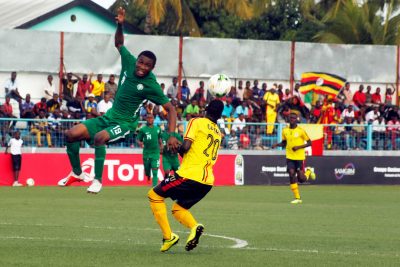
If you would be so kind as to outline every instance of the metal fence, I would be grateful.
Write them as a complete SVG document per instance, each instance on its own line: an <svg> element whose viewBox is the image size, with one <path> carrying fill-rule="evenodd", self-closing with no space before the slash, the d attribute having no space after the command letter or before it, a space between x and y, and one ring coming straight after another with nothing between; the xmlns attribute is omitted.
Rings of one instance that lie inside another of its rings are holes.
<svg viewBox="0 0 400 267"><path fill-rule="evenodd" d="M396 129L390 128L385 125L377 126L369 124L331 124L323 126L324 150L364 150L368 151L377 150L400 150L400 127ZM82 121L81 120L59 119L36 119L32 120L26 119L20 119L0 118L0 123L1 145L5 146L8 141L16 130L20 131L24 146L29 147L65 147L65 131ZM280 123L274 124L274 132L271 136L266 134L266 123L252 123L236 124L232 122L220 121L219 125L223 134L222 148L235 150L239 149L248 150L269 150L273 144L281 141L281 133L286 124ZM134 148L139 146L136 140L136 134L133 134L120 143L113 144L109 144L109 147L118 148ZM177 125L177 132L183 135L188 121L180 121ZM156 120L154 124L160 126L162 130L166 129L166 122ZM90 147L84 142L82 142L82 147ZM141 121L139 127L146 122Z"/></svg>

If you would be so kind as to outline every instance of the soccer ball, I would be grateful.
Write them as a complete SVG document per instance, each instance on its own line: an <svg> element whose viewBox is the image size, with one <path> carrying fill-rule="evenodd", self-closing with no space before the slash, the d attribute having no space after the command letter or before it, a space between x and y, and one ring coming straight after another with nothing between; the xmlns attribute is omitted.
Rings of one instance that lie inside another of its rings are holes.
<svg viewBox="0 0 400 267"><path fill-rule="evenodd" d="M232 85L231 81L228 76L227 76L223 74L216 74L212 76L211 76L208 82L208 89L211 94L212 95L218 98L222 97L229 93L230 90Z"/></svg>
<svg viewBox="0 0 400 267"><path fill-rule="evenodd" d="M34 186L35 182L33 178L28 178L26 181L26 185L29 186Z"/></svg>

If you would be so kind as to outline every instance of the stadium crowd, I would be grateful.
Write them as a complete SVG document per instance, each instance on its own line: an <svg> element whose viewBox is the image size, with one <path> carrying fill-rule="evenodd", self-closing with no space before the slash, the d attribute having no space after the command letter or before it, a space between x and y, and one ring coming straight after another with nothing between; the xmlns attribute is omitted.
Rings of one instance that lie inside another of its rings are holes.
<svg viewBox="0 0 400 267"><path fill-rule="evenodd" d="M218 121L224 136L223 147L229 149L269 149L273 143L277 141L277 127L275 123L283 123L288 122L289 113L296 112L304 123L324 124L325 149L341 150L366 148L367 128L370 124L372 128L373 149L382 150L388 149L392 150L399 149L400 129L400 118L398 106L392 104L396 101L393 89L388 87L383 95L379 86L373 90L371 86L360 85L357 91L353 93L348 82L336 97L313 93L303 95L299 93L300 84L295 85L293 92L279 84L269 86L265 83L259 84L259 80L249 81L240 80L231 89L227 96L223 98L224 104L223 118ZM33 104L29 93L22 97L18 90L17 73L13 71L5 83L5 101L0 107L0 117L12 119L10 121L0 121L1 137L1 146L5 145L7 136L16 126L16 122L13 118L35 119L26 123L22 130L27 134L22 138L32 137L38 147L44 146L44 139L48 147L64 147L63 132L72 126L71 120L83 120L102 115L112 106L117 87L115 75L110 75L107 81L103 81L103 74L98 74L95 79L93 74L79 76L73 73L67 73L62 79L62 92L58 95L52 75L48 75L46 84L43 88L42 97L39 102ZM170 85L161 84L162 88L177 110L178 121L184 122L196 117L204 117L206 104L214 97L205 89L204 81L199 82L198 88L190 89L185 79L179 87L178 80L175 76ZM148 102L139 110L142 121L150 111L155 116L155 124L164 127L163 122L166 118L166 113L161 107ZM133 147L137 145L134 136L125 141L124 146ZM184 123L179 123L177 131L182 135L184 130ZM259 123L268 123L266 126Z"/></svg>

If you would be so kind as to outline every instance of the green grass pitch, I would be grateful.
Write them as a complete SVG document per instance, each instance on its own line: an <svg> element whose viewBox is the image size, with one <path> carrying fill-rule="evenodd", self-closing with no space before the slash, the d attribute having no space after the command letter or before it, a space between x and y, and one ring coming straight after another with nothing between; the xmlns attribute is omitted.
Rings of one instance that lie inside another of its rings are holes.
<svg viewBox="0 0 400 267"><path fill-rule="evenodd" d="M162 236L149 208L146 187L107 187L98 195L85 194L86 187L61 188L51 187L12 188L0 187L0 266L175 266L375 266L400 266L400 186L299 186L304 201L302 205L289 205L292 194L288 186L245 186L240 187L215 187L206 198L192 209L194 216L205 225L205 233L196 249L190 252L183 250L188 231L169 216L172 228L181 238L180 243L164 254L159 252ZM171 207L171 201L167 199L167 207Z"/></svg>

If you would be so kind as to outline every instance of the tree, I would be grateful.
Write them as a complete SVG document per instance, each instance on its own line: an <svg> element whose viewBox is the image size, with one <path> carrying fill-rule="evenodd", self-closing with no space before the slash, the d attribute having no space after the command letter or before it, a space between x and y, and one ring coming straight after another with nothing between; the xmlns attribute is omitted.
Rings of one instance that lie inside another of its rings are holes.
<svg viewBox="0 0 400 267"><path fill-rule="evenodd" d="M200 36L201 34L200 29L190 7L190 0L132 0L131 4L141 7L145 7L147 12L145 22L144 31L147 33L151 33L153 27L158 26L162 23L164 28L173 34L178 34L194 36ZM243 18L247 19L252 17L252 10L250 0L207 0L202 2L211 9L218 9L223 8L229 12Z"/></svg>
<svg viewBox="0 0 400 267"><path fill-rule="evenodd" d="M275 40L296 40L296 32L301 26L303 22L303 18L300 12L300 6L298 1L283 0L273 2L273 4L268 5L265 11L260 16L248 21L244 21L241 26L237 35L237 38L252 39Z"/></svg>
<svg viewBox="0 0 400 267"><path fill-rule="evenodd" d="M395 5L395 1L391 1L382 7L382 4L377 1L368 1L360 5L358 2L348 1L340 7L335 16L330 17L326 22L324 28L316 35L314 39L319 42L350 44L398 44L400 39L398 29L400 21L400 15L393 16L393 12ZM385 7L386 15L382 16Z"/></svg>
<svg viewBox="0 0 400 267"><path fill-rule="evenodd" d="M190 7L202 33L202 36L207 37L232 38L236 38L236 35L244 19L237 16L231 14L224 9L211 8L205 1L199 0L190 0Z"/></svg>

